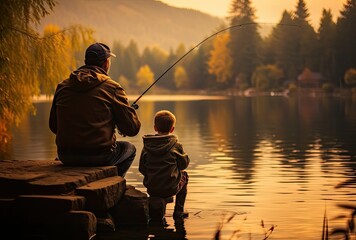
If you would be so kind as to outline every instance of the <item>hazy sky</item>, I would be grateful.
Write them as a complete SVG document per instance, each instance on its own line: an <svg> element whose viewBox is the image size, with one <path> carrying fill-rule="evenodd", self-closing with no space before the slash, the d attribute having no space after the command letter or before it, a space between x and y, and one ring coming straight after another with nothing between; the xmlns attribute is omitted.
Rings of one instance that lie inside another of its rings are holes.
<svg viewBox="0 0 356 240"><path fill-rule="evenodd" d="M284 10L291 11L295 11L298 0L251 0L252 6L256 11L256 21L261 22L275 23L280 21L282 14ZM190 8L195 9L217 16L222 17L226 17L230 7L232 0L160 0L172 6ZM346 0L305 0L308 9L310 14L309 19L311 23L314 27L318 27L322 12L323 8L331 9L335 21L339 14L340 10L343 9L343 5L348 1Z"/></svg>

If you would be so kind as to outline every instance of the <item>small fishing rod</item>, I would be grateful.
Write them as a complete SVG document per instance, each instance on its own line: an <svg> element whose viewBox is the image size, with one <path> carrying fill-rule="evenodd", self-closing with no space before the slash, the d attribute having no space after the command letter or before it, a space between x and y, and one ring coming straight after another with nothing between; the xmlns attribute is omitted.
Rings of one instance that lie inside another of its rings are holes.
<svg viewBox="0 0 356 240"><path fill-rule="evenodd" d="M233 25L216 32L213 34L204 39L188 51L171 65L168 69L161 74L148 88L134 101L131 106L135 109L137 110L139 107L137 103L158 81L170 70L179 62L186 56L195 49L211 38L223 32L231 29L249 25L264 24L275 24L273 23L259 23L252 22L248 23L245 23ZM280 23L274 25L289 26L300 27L300 25L292 24L286 24Z"/></svg>

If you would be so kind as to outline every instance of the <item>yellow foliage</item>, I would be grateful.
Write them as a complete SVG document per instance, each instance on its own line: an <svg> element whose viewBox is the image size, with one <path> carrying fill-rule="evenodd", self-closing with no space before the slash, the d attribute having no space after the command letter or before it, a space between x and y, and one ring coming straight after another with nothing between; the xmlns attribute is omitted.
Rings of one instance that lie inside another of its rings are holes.
<svg viewBox="0 0 356 240"><path fill-rule="evenodd" d="M216 76L216 81L220 83L226 83L229 79L231 76L232 58L230 54L229 50L227 46L230 40L230 35L227 31L226 33L223 33L215 38L213 44L213 48L210 52L210 57L208 61L208 70L209 74L212 74Z"/></svg>
<svg viewBox="0 0 356 240"><path fill-rule="evenodd" d="M145 89L151 85L154 81L154 74L148 65L145 65L141 67L136 74L137 84L138 87L142 89Z"/></svg>
<svg viewBox="0 0 356 240"><path fill-rule="evenodd" d="M175 84L178 89L181 88L186 88L188 85L188 77L186 71L183 66L179 66L175 69L174 74L174 80Z"/></svg>

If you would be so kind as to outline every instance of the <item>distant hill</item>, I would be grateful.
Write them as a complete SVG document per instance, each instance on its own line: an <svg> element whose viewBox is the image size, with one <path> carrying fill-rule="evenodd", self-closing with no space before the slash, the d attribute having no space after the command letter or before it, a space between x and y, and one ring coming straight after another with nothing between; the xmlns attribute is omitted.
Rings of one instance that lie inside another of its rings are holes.
<svg viewBox="0 0 356 240"><path fill-rule="evenodd" d="M95 30L95 37L97 41L102 41L111 45L115 39L126 45L131 39L137 43L141 49L146 46L150 46L155 45L167 50L176 48L180 43L184 43L188 47L195 45L218 29L224 22L224 20L195 10L172 7L159 1L151 0L58 0L54 12L44 18L37 30L42 31L44 26L51 23L64 28L74 24L80 24L84 26L91 27Z"/></svg>

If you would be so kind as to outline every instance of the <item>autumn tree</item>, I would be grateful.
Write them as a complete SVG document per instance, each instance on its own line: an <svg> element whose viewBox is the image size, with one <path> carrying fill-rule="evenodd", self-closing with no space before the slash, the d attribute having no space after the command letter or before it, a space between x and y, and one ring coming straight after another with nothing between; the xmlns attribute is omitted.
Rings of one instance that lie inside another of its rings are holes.
<svg viewBox="0 0 356 240"><path fill-rule="evenodd" d="M344 77L345 82L348 86L355 87L356 87L356 68L351 68L347 70Z"/></svg>
<svg viewBox="0 0 356 240"><path fill-rule="evenodd" d="M49 0L34 0L20 1L4 0L0 2L0 123L0 146L3 147L8 144L10 135L7 130L12 123L19 123L32 107L32 97L41 93L51 94L57 83L62 80L70 70L77 63L68 55L73 55L85 46L83 42L92 40L92 31L78 26L74 26L62 30L54 26L47 26L43 35L37 32L34 27L39 24L41 19L52 11L55 5L55 1Z"/></svg>
<svg viewBox="0 0 356 240"><path fill-rule="evenodd" d="M45 25L43 36L40 41L37 41L34 47L35 49L34 56L38 70L37 78L44 80L39 82L40 88L42 94L51 95L53 94L58 83L58 82L63 80L69 76L70 72L76 69L76 67L84 64L84 58L79 64L75 56L80 53L82 56L84 50L93 40L93 30L89 28L85 28L79 25L74 25L67 29L61 29L55 25Z"/></svg>
<svg viewBox="0 0 356 240"><path fill-rule="evenodd" d="M175 85L177 89L185 89L189 86L188 77L185 68L183 66L179 66L175 68L174 73L174 79Z"/></svg>
<svg viewBox="0 0 356 240"><path fill-rule="evenodd" d="M165 71L168 54L167 52L156 46L152 46L154 47L145 47L142 54L141 60L143 65L147 64L151 69L156 77L160 75Z"/></svg>
<svg viewBox="0 0 356 240"><path fill-rule="evenodd" d="M136 72L137 86L142 90L146 90L154 81L154 75L149 66L147 65L143 65L145 66L140 67L137 73Z"/></svg>
<svg viewBox="0 0 356 240"><path fill-rule="evenodd" d="M230 35L227 31L226 33L223 33L215 38L213 44L213 48L210 52L210 58L208 62L208 68L209 66L208 72L216 77L216 80L218 84L228 85L228 84L229 79L231 83L231 72L232 60L228 46L228 44L230 40Z"/></svg>
<svg viewBox="0 0 356 240"><path fill-rule="evenodd" d="M276 66L277 65L263 65L258 67L257 67L253 74L252 79L252 85L258 90L263 91L274 90L278 90L281 86L281 81L283 77L283 71Z"/></svg>

